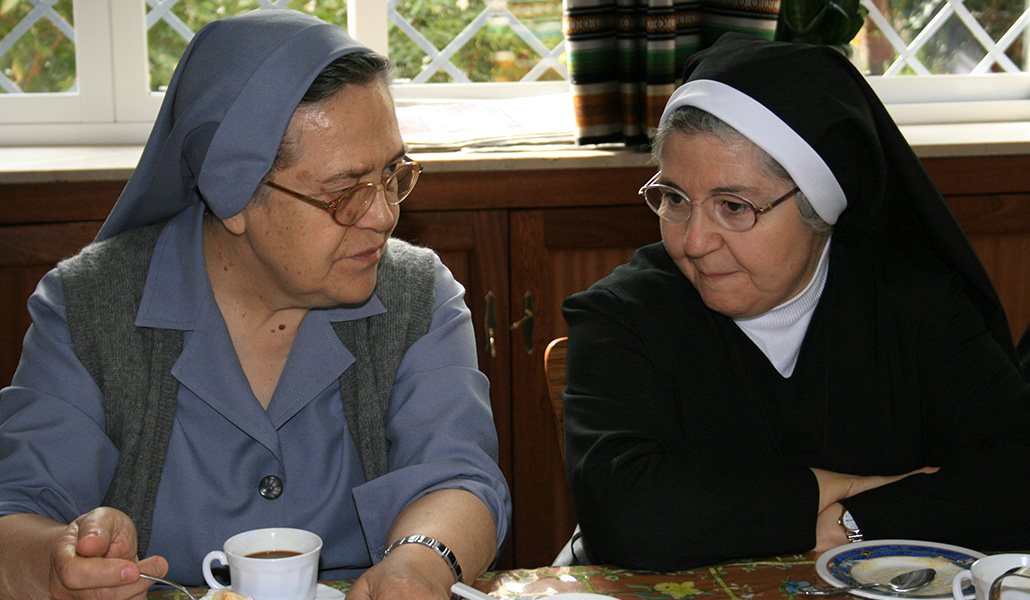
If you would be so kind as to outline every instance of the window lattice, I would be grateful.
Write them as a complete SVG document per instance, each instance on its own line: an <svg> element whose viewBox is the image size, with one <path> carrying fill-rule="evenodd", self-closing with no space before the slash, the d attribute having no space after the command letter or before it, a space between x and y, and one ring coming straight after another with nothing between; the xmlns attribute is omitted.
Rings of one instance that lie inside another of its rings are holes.
<svg viewBox="0 0 1030 600"><path fill-rule="evenodd" d="M0 10L0 92L13 94L28 93L64 93L77 91L75 60L75 32L72 22L72 11L71 0L23 0Z"/></svg>
<svg viewBox="0 0 1030 600"><path fill-rule="evenodd" d="M561 31L561 0L439 0L432 2L405 0L387 0L387 12L390 28L390 56L397 65L399 82L424 83L464 83L508 81L568 80L568 74L564 59L565 46ZM166 85L175 61L196 30L208 21L186 22L178 15L187 12L184 7L202 4L194 0L146 0L148 7L146 26L151 39L162 39L157 43L151 42L152 89L158 90ZM327 0L300 2L288 0L256 0L247 8L276 6L295 8L338 23L345 18L346 0ZM155 53L154 46L159 46L163 51ZM228 9L218 16L230 14Z"/></svg>
<svg viewBox="0 0 1030 600"><path fill-rule="evenodd" d="M521 58L521 71L516 67L516 77L502 72L508 51L494 49L489 59L493 61L490 80L539 81L547 76L568 80L568 71L563 59L565 44L561 36L561 0L486 0L473 3L468 0L457 0L439 5L449 4L466 15L467 24L460 30L447 36L446 43L437 45L430 40L427 27L417 28L408 9L411 2L400 0L388 0L388 17L393 27L424 53L421 64L411 61L407 64L399 64L402 72L408 71L411 83L428 83L445 73L450 82L465 83L480 81L468 64L470 60L463 52L478 45L490 45L489 41L477 39L482 33L506 29L517 38L516 43L525 45ZM544 39L555 41L553 47L548 47ZM404 42L392 36L398 46ZM391 56L395 44L391 41ZM476 13L479 4L483 8Z"/></svg>
<svg viewBox="0 0 1030 600"><path fill-rule="evenodd" d="M1030 21L1030 10L1024 0L892 0L889 5L883 0L861 0L869 12L866 23L855 44L858 49L857 62L871 75L913 75L1016 73L1027 71L1028 35L1027 26Z"/></svg>
<svg viewBox="0 0 1030 600"><path fill-rule="evenodd" d="M559 0L386 0L390 54L397 66L399 81L415 83L568 80ZM854 43L856 63L870 76L1019 73L1030 71L1030 0L861 0L869 12L866 24ZM76 34L72 20L72 0L0 0L0 93L74 93L78 91L75 50ZM186 44L207 20L258 7L291 7L339 22L345 19L347 0L145 0L153 89L161 90ZM206 8L204 19L192 18L194 6Z"/></svg>

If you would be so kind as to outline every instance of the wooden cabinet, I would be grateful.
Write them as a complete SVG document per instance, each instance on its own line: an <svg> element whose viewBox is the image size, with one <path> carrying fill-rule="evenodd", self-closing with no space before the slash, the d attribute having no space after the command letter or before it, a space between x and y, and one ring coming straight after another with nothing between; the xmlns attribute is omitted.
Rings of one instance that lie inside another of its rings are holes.
<svg viewBox="0 0 1030 600"><path fill-rule="evenodd" d="M507 213L499 210L479 211L441 211L404 213L395 235L413 243L434 249L459 281L466 287L466 301L474 317L478 317L476 324L480 366L491 382L491 400L499 435L500 465L505 474L512 472L510 417L511 411L510 395L499 393L510 388L511 373L510 369L507 330L496 332L492 346L486 333L483 316L487 311L487 296L485 290L496 295L507 295L508 270L507 259Z"/></svg>
<svg viewBox="0 0 1030 600"><path fill-rule="evenodd" d="M511 263L511 318L520 319L526 298L532 297L535 322L531 345L519 334L512 337L512 374L511 391L513 398L512 428L517 458L513 466L511 486L515 502L513 518L516 524L516 536L513 541L518 565L549 564L573 531L575 524L562 460L558 445L543 367L543 351L551 339L567 334L567 327L560 314L561 304L568 295L582 290L629 259L634 249L660 239L657 218L641 202L628 206L603 206L512 211L510 218Z"/></svg>
<svg viewBox="0 0 1030 600"><path fill-rule="evenodd" d="M551 339L567 332L559 308L566 295L584 289L627 259L636 247L660 239L656 218L636 197L636 188L649 177L650 168L614 169L600 178L591 172L535 172L510 174L515 180L500 184L493 204L507 209L446 211L446 203L464 202L467 196L454 196L456 188L477 199L484 196L484 183L459 180L453 185L444 182L453 178L425 176L419 187L419 201L405 207L395 235L435 249L467 289L466 299L472 311L480 353L480 364L491 380L491 397L501 444L501 464L510 483L513 500L513 532L502 566L529 567L549 564L572 532L575 524L543 373L543 350ZM612 189L620 190L613 203Z"/></svg>
<svg viewBox="0 0 1030 600"><path fill-rule="evenodd" d="M100 228L101 221L52 224L0 225L0 386L8 385L20 358L22 341L30 322L26 306L26 301L41 277L61 259L74 253L93 239Z"/></svg>
<svg viewBox="0 0 1030 600"><path fill-rule="evenodd" d="M404 203L397 236L435 249L466 289L466 298L474 319L481 367L491 380L491 399L499 435L501 466L511 485L514 507L512 538L500 568L548 565L569 536L575 524L548 398L542 355L548 341L567 332L559 307L566 296L584 288L629 258L635 248L660 239L656 217L639 201L635 191L654 172L650 166L521 169L493 168L486 172L447 170L426 156L427 169L414 195ZM72 254L94 237L125 181L108 182L0 184L0 384L9 383L20 354L21 340L29 323L24 304L39 278L61 258ZM924 159L925 164L983 260L1005 306L1014 334L1020 334L1030 318L1030 156ZM523 319L530 307L533 319Z"/></svg>

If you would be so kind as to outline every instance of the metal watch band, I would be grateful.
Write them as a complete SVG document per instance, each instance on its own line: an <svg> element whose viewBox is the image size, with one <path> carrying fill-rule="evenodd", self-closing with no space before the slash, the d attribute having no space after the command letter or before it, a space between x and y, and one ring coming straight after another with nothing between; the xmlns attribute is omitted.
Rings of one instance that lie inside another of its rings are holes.
<svg viewBox="0 0 1030 600"><path fill-rule="evenodd" d="M389 555L391 551L400 546L406 544L420 544L429 547L439 554L445 561L453 574L455 579L455 583L462 582L462 571L460 565L452 551L445 545L439 541L431 537L423 535L411 535L393 542L383 553L384 558Z"/></svg>
<svg viewBox="0 0 1030 600"><path fill-rule="evenodd" d="M844 529L849 542L854 543L860 542L864 540L864 536L857 524L854 518L846 508L842 513L839 519L839 523Z"/></svg>

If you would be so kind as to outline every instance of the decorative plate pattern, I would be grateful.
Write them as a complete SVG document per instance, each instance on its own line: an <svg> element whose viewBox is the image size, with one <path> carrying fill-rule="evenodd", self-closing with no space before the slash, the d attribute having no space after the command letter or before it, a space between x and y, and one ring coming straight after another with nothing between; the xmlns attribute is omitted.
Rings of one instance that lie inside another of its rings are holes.
<svg viewBox="0 0 1030 600"><path fill-rule="evenodd" d="M952 598L951 587L954 576L965 569L984 554L965 548L932 542L908 540L871 540L837 547L822 554L816 561L816 569L819 576L832 585L839 587L856 584L885 583L900 573L929 566L937 571L933 582L922 588L906 593L891 592L889 588L853 591L853 595L880 600L907 597L925 599ZM973 593L971 585L966 592Z"/></svg>

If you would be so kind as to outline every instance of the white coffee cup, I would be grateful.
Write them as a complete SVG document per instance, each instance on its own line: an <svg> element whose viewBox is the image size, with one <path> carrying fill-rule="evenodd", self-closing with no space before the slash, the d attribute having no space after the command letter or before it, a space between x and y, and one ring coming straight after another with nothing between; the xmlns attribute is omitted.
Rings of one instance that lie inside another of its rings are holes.
<svg viewBox="0 0 1030 600"><path fill-rule="evenodd" d="M1011 568L1030 565L1030 554L999 554L981 558L974 562L969 569L958 573L953 580L953 595L956 600L966 600L964 589L967 581L972 583L975 594L975 600L989 600L989 594L992 583L1005 572ZM1006 579L1002 585L1001 600L1030 600L1030 580L1016 577L1011 577Z"/></svg>
<svg viewBox="0 0 1030 600"><path fill-rule="evenodd" d="M216 561L229 567L232 590L239 594L260 600L314 600L316 593L319 559L322 541L318 535L304 530L288 528L267 528L247 531L230 537L223 545L223 550L210 551L203 560L203 575L209 587L216 589L227 587L216 580L211 571L212 563Z"/></svg>

